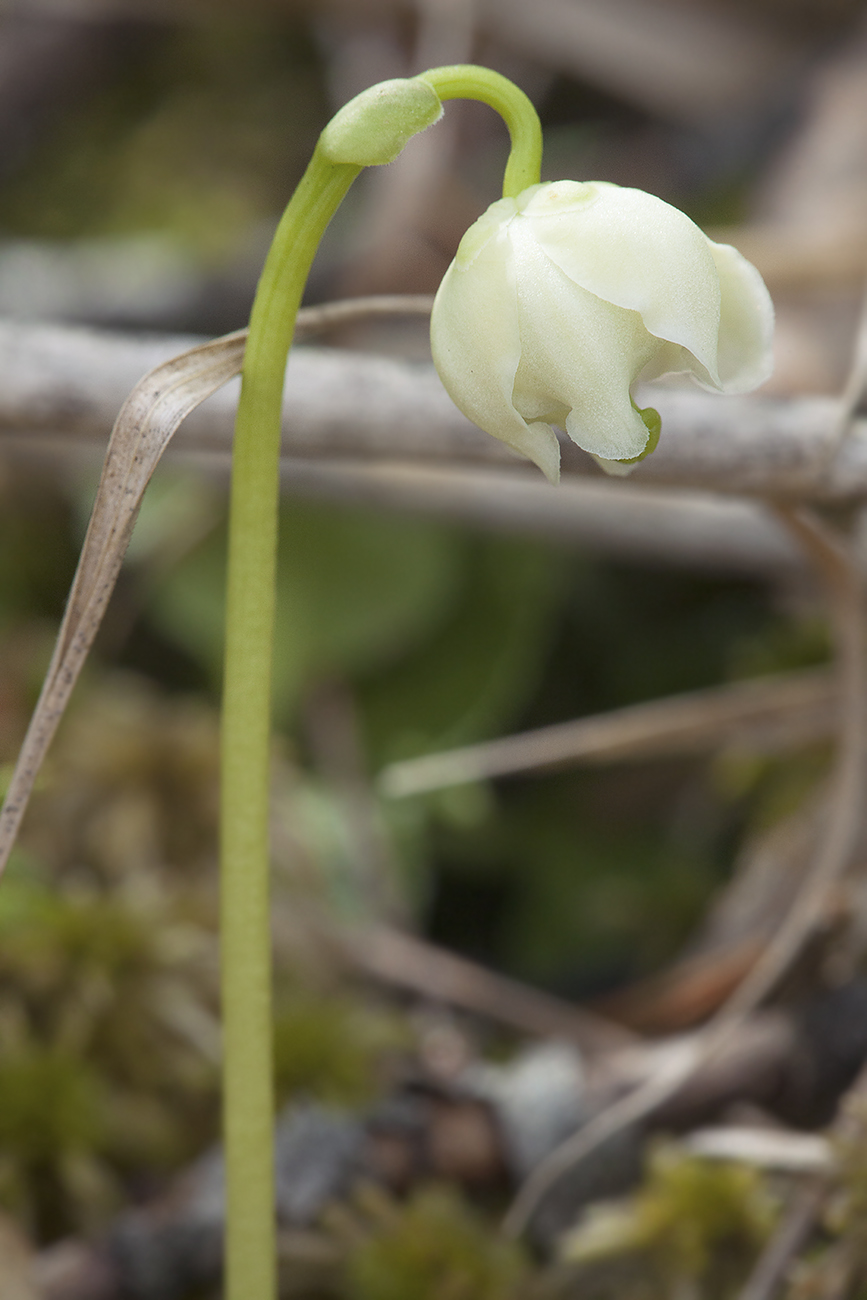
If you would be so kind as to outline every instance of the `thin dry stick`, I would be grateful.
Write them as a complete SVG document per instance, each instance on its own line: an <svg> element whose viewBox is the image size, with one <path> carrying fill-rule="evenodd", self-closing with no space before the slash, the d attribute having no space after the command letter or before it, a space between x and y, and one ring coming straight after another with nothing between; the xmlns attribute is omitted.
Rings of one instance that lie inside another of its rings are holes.
<svg viewBox="0 0 867 1300"><path fill-rule="evenodd" d="M4 869L40 767L101 622L131 536L145 488L171 436L185 415L241 369L246 334L242 331L191 350L155 369L134 389L123 406L113 430L82 551L50 665L0 813L0 873Z"/></svg>
<svg viewBox="0 0 867 1300"><path fill-rule="evenodd" d="M379 784L386 797L398 798L515 773L537 770L570 762L610 762L707 751L725 743L764 743L773 748L799 738L830 734L838 684L832 674L820 669L714 687L627 707L494 740L390 764L380 773Z"/></svg>
<svg viewBox="0 0 867 1300"><path fill-rule="evenodd" d="M650 389L641 392L660 409L667 435L652 456L637 466L627 486L606 481L564 433L562 442L564 484L583 483L586 499L636 494L638 520L623 510L614 535L627 541L638 528L630 549L655 548L656 532L663 529L673 549L678 533L690 560L715 563L714 552L737 555L737 567L755 567L748 561L756 541L739 536L741 521L730 522L733 509L748 516L750 504L706 496L705 491L743 496L859 502L867 493L867 415L857 415L840 454L824 473L820 467L840 405L839 397L773 398L753 395L727 397L677 387ZM432 365L324 348L294 356L292 386L300 401L287 405L285 469L296 475L326 470L424 467L442 476L446 465L505 471L501 479L535 483L548 504L535 507L538 515L566 516L569 502L556 507L558 495L507 447L474 426L453 406ZM133 380L176 350L205 340L143 340L104 332L0 321L0 442L18 451L75 449L104 436ZM190 422L181 439L186 451L228 453L237 395L227 392L211 401L204 417ZM772 552L772 565L791 565L789 541L765 529L757 545ZM660 487L691 488L682 511L671 510L667 493L651 519L646 516ZM709 547L699 515L715 523Z"/></svg>
<svg viewBox="0 0 867 1300"><path fill-rule="evenodd" d="M826 1176L809 1181L800 1191L775 1233L760 1256L737 1300L772 1300L786 1280L791 1266L819 1221L834 1187L833 1176ZM863 1068L840 1102L827 1138L840 1150L862 1141L863 1123L861 1115L864 1100L867 1095L867 1066ZM847 1295L853 1269L859 1261L852 1251L852 1237L845 1237L831 1249L829 1260L830 1276L823 1273L822 1300L842 1300Z"/></svg>
<svg viewBox="0 0 867 1300"><path fill-rule="evenodd" d="M852 432L855 417L867 388L867 284L862 295L861 311L855 337L851 364L839 401L839 408L823 459L823 468L827 470L839 452L842 445Z"/></svg>
<svg viewBox="0 0 867 1300"><path fill-rule="evenodd" d="M169 441L185 416L242 369L247 330L242 330L189 350L154 369L138 383L123 405L112 432L89 525L51 662L0 813L0 876L4 870L41 765L102 620L125 555L145 489ZM298 333L305 337L333 324L371 314L430 313L431 298L390 296L350 300L305 310L299 315Z"/></svg>
<svg viewBox="0 0 867 1300"><path fill-rule="evenodd" d="M636 1036L616 1023L583 1008L576 1007L406 933L384 925L370 925L356 931L336 932L323 926L322 938L343 962L373 978L433 1000L448 1003L525 1034L547 1035L575 1042L589 1057L633 1046Z"/></svg>
<svg viewBox="0 0 867 1300"><path fill-rule="evenodd" d="M758 1260L755 1267L736 1300L771 1300L785 1279L793 1260L806 1243L822 1211L827 1195L826 1180L811 1179L800 1191Z"/></svg>
<svg viewBox="0 0 867 1300"><path fill-rule="evenodd" d="M864 673L865 633L860 575L848 551L808 512L784 506L773 506L780 521L798 538L823 576L827 587L841 686L842 711L838 752L831 788L826 826L813 868L776 935L739 986L700 1035L670 1059L665 1069L596 1117L543 1160L521 1188L503 1223L503 1231L512 1237L523 1233L539 1203L560 1177L613 1136L652 1113L679 1090L696 1069L716 1056L740 1024L764 999L787 970L820 919L828 889L846 871L855 849L862 819L861 805L867 771L867 686Z"/></svg>
<svg viewBox="0 0 867 1300"><path fill-rule="evenodd" d="M842 712L839 748L823 838L814 865L780 930L713 1022L708 1032L721 1032L757 1006L792 963L821 916L829 888L844 873L855 851L863 817L862 804L867 774L867 682L865 678L865 656L867 652L861 575L852 557L809 512L778 504L774 509L781 522L799 539L826 580L835 643L837 667L840 675Z"/></svg>

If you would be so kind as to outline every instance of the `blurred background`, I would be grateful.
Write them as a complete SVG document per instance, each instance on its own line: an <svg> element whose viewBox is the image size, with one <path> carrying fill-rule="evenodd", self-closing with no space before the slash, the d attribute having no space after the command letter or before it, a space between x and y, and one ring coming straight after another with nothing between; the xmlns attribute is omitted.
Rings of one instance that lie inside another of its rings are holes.
<svg viewBox="0 0 867 1300"><path fill-rule="evenodd" d="M739 750L517 776L396 800L377 793L376 774L396 760L761 674L822 664L829 653L823 612L800 574L685 545L662 561L590 538L571 546L519 528L496 532L420 514L286 498L280 547L274 803L279 1087L357 1103L379 1087L382 1055L424 1046L428 1020L397 1015L393 999L353 991L316 937L324 925L392 924L563 998L594 1002L662 969L682 952L752 836L798 806L827 763L822 743L770 758ZM478 61L513 78L537 104L545 131L544 178L598 179L642 187L681 207L713 236L736 244L765 274L779 313L778 366L768 394L837 393L848 371L867 269L867 14L860 0L108 0L4 0L0 35L0 316L15 321L208 336L243 327L270 237L330 113L368 84L443 63ZM43 776L0 899L0 1201L39 1243L104 1224L129 1195L144 1198L216 1134L215 807L226 482L166 466L152 484L106 624ZM465 229L498 194L508 144L499 118L478 104L449 103L443 123L412 142L397 164L364 174L331 227L309 283L309 303L372 293L433 293ZM98 469L91 458L5 452L0 430L0 780L9 774L46 666L88 516ZM343 328L328 344L425 360L425 326L405 322Z"/></svg>

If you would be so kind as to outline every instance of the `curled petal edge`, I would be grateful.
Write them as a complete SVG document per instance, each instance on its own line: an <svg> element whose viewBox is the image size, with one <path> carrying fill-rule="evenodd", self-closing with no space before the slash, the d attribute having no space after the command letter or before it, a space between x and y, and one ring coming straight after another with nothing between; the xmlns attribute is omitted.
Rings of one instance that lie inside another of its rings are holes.
<svg viewBox="0 0 867 1300"><path fill-rule="evenodd" d="M732 246L708 241L720 280L721 298L721 312L718 351L718 368L722 392L739 394L753 391L770 377L773 367L774 307L768 290L758 270Z"/></svg>

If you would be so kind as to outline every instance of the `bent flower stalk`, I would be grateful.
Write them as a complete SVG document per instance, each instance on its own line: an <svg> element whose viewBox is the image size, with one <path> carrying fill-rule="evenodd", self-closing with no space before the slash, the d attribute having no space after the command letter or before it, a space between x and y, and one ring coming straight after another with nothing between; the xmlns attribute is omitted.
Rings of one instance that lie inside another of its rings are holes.
<svg viewBox="0 0 867 1300"><path fill-rule="evenodd" d="M279 225L257 289L246 345L233 455L221 751L221 943L227 1217L225 1300L272 1300L276 1297L269 880L270 709L283 385L298 309L319 240L360 170L392 161L411 137L439 120L444 100L467 97L487 104L502 116L512 140L500 199L467 232L437 294L432 316L432 351L443 382L456 403L473 421L534 461L553 482L560 472L556 424L612 472L623 472L655 447L660 417L633 404L630 389L636 380L684 370L708 388L746 393L769 376L773 310L759 273L732 248L711 243L685 215L650 195L604 183L540 182L542 135L538 116L524 93L497 72L471 65L454 65L374 86L343 107L326 127ZM46 723L38 709L33 736L0 816L0 871L58 714ZM153 460L155 428L165 444L167 417L148 389L148 415L134 431ZM61 641L55 666L76 678L65 657L74 643L81 664L83 643ZM92 604L78 606L75 586L69 615L84 619ZM90 557L75 582L90 583ZM142 492L141 449L135 450Z"/></svg>
<svg viewBox="0 0 867 1300"><path fill-rule="evenodd" d="M432 316L432 348L442 380L456 403L474 422L532 459L553 482L559 474L558 425L611 472L623 472L655 447L660 417L635 405L630 390L635 381L679 370L715 390L746 393L768 377L774 314L759 273L732 248L711 243L682 213L648 194L600 182L539 184L542 142L540 121L525 94L498 73L471 65L454 65L374 86L343 107L326 127L279 225L257 289L246 345L233 455L221 751L221 947L224 1079L223 1093L227 1203L225 1300L275 1300L277 1293L274 1198L269 891L270 706L283 385L298 308L318 244L332 216L362 168L391 162L413 135L439 120L444 100L467 97L487 104L502 116L512 140L500 199L467 232L437 294ZM0 813L0 866L11 845L38 763L56 722L36 713L33 751L25 750L19 785ZM152 451L156 407L149 396L148 416L136 431Z"/></svg>
<svg viewBox="0 0 867 1300"><path fill-rule="evenodd" d="M651 450L660 425L657 414L634 407L629 388L638 377L685 369L708 386L742 392L766 378L772 320L770 301L758 273L733 250L714 245L680 212L645 194L604 184L539 184L542 140L538 116L524 93L496 72L460 64L373 86L341 109L325 129L278 228L257 290L245 354L233 456L222 737L221 927L227 1225L226 1300L274 1300L276 1294L271 1053L268 800L270 757L270 697L282 391L298 306L321 235L360 170L392 161L412 136L439 120L444 101L462 96L486 103L502 116L512 140L500 200L468 232L437 296L432 323L434 355L446 387L469 418L535 460L553 481L559 472L559 446L551 425L561 422L576 441L615 471Z"/></svg>
<svg viewBox="0 0 867 1300"><path fill-rule="evenodd" d="M749 392L770 377L774 309L760 273L732 247L711 242L682 212L648 193L603 182L560 181L535 185L494 203L466 233L436 295L431 324L432 351L440 377L456 405L475 423L533 461L553 483L559 478L560 448L553 426L560 426L609 473L625 473L656 446L660 417L650 408L642 412L630 398L633 383L683 371L705 387L728 393Z"/></svg>

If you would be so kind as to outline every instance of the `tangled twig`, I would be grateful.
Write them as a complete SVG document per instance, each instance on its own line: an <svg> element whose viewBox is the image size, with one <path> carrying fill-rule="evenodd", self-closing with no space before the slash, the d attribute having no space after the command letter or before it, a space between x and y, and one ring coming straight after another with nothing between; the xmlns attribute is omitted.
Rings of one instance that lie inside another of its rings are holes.
<svg viewBox="0 0 867 1300"><path fill-rule="evenodd" d="M599 1114L541 1161L521 1188L502 1224L505 1234L516 1237L526 1229L540 1203L562 1176L617 1134L654 1113L723 1048L748 1015L758 1007L785 974L821 920L828 891L849 867L862 825L862 799L867 771L867 688L864 667L866 638L860 573L849 548L806 509L772 503L771 509L807 552L826 589L834 639L836 668L840 678L841 711L838 748L829 794L825 827L812 869L781 926L739 986L698 1037L666 1060L666 1065L649 1080Z"/></svg>

